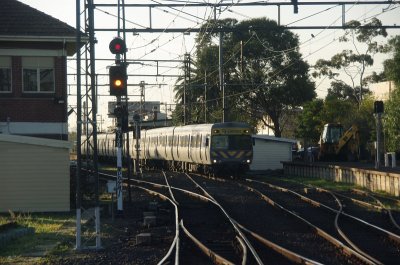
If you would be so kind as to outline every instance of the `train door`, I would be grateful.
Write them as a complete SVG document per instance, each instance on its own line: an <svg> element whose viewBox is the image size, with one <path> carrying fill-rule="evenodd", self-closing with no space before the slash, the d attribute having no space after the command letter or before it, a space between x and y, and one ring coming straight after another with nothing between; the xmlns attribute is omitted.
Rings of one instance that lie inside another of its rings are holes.
<svg viewBox="0 0 400 265"><path fill-rule="evenodd" d="M179 160L180 154L179 156L179 152L181 144L181 137L179 135L175 135L176 139L174 145L175 143L175 151L176 149L175 153L174 160Z"/></svg>
<svg viewBox="0 0 400 265"><path fill-rule="evenodd" d="M191 161L196 162L197 162L196 145L196 141L197 135L192 135L190 144L191 148L191 158L190 156Z"/></svg>
<svg viewBox="0 0 400 265"><path fill-rule="evenodd" d="M201 133L199 136L198 142L197 140L199 155L199 160L200 158L199 162L202 163L203 163L203 155L202 157L203 149L202 147L203 143L203 136Z"/></svg>
<svg viewBox="0 0 400 265"><path fill-rule="evenodd" d="M208 133L205 137L204 142L204 155L205 163L210 163L210 155L209 157L210 151L209 152L210 148L210 136Z"/></svg>
<svg viewBox="0 0 400 265"><path fill-rule="evenodd" d="M188 159L191 160L191 144L192 136L190 135L189 134L187 143L188 149Z"/></svg>

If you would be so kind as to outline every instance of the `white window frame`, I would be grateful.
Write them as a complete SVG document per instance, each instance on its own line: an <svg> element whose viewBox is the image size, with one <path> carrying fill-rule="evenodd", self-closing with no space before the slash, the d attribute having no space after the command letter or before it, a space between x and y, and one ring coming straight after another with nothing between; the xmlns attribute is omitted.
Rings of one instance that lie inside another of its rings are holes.
<svg viewBox="0 0 400 265"><path fill-rule="evenodd" d="M22 81L23 93L38 93L51 94L55 93L55 72L54 68L46 67L47 68L42 67L44 68L24 67L26 68L22 68ZM52 70L53 75L52 76L52 84L53 82L52 90L50 91L41 91L40 84L41 84L40 75L41 70ZM25 90L25 83L24 72L26 70L36 70L37 88L37 90L33 91L29 91Z"/></svg>

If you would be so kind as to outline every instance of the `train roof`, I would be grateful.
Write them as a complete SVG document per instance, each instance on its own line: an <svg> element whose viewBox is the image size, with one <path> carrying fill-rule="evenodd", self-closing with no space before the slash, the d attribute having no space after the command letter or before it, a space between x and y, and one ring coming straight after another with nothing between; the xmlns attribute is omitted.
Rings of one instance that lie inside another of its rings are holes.
<svg viewBox="0 0 400 265"><path fill-rule="evenodd" d="M215 128L228 128L241 127L250 128L250 127L247 123L241 122L227 122L223 123L218 123L198 124L185 125L179 126L167 127L163 127L151 129L147 129L147 131L166 130L170 129L175 128L179 130L201 130Z"/></svg>

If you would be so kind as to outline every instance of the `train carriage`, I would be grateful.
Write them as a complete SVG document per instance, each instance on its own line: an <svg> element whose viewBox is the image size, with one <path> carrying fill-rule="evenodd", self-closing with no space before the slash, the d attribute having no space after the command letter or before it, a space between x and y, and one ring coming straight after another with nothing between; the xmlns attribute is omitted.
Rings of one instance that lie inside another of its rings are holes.
<svg viewBox="0 0 400 265"><path fill-rule="evenodd" d="M141 165L149 168L166 168L172 170L180 170L218 175L227 174L231 175L240 173L248 170L253 157L253 143L251 135L252 131L251 127L245 123L235 122L227 122L225 123L205 124L158 128L141 131L140 148L139 156ZM108 158L115 158L116 154L115 141L115 134L107 134L98 136L99 152L99 157ZM136 158L135 140L133 140L130 147L131 157Z"/></svg>

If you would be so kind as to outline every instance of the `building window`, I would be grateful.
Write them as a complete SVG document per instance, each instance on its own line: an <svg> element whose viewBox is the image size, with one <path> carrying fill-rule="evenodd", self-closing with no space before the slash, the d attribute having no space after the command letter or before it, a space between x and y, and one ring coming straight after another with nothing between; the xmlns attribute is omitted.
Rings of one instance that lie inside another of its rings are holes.
<svg viewBox="0 0 400 265"><path fill-rule="evenodd" d="M23 91L30 93L54 93L55 91L54 63L54 59L51 57L22 57L23 79Z"/></svg>
<svg viewBox="0 0 400 265"><path fill-rule="evenodd" d="M54 70L52 69L23 69L23 82L24 92L53 92L55 91L54 87Z"/></svg>
<svg viewBox="0 0 400 265"><path fill-rule="evenodd" d="M11 69L9 68L0 68L0 93L7 92L11 92Z"/></svg>

